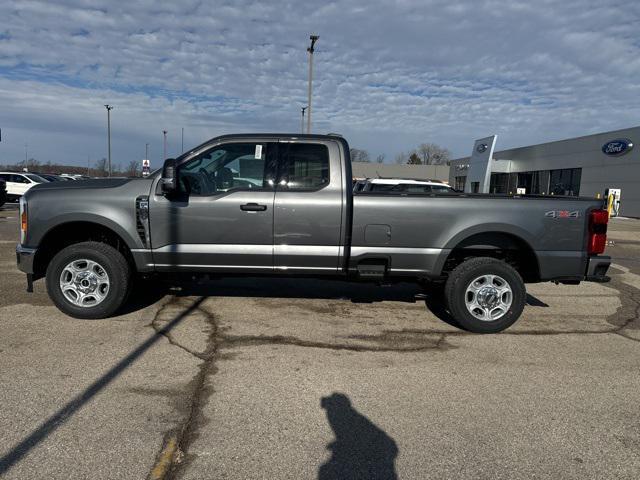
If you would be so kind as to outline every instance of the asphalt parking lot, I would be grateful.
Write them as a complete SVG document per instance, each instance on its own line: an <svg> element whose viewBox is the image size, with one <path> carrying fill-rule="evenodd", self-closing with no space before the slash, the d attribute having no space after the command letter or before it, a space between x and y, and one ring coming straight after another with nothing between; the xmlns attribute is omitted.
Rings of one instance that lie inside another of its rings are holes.
<svg viewBox="0 0 640 480"><path fill-rule="evenodd" d="M436 316L426 306L424 294L411 284L388 287L294 279L223 279L166 291L148 291L120 317L96 321L70 319L53 307L40 280L33 294L25 293L25 277L14 267L18 222L15 206L0 208L0 477L10 479L91 479L382 478L640 478L640 220L613 219L610 228L608 253L614 257L611 283L572 286L528 285L529 303L519 323L503 334L480 336L461 332Z"/></svg>

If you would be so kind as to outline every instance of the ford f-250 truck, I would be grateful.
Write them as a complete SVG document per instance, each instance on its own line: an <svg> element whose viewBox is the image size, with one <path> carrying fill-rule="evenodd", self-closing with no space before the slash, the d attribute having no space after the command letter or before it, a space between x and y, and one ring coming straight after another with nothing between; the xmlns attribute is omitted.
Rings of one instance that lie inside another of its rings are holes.
<svg viewBox="0 0 640 480"><path fill-rule="evenodd" d="M145 178L91 180L37 185L25 194L20 204L21 240L17 248L18 267L27 274L28 290L34 280L44 277L51 300L66 314L80 318L103 318L116 313L126 300L133 282L143 274L187 272L193 274L293 275L343 278L381 282L412 281L443 287L430 289L440 293L444 307L460 326L473 332L499 332L514 323L523 311L526 299L525 282L552 281L576 284L583 280L606 281L610 258L603 255L608 217L599 200L556 196L505 196L483 194L388 192L353 192L349 146L340 135L244 134L219 136L174 159L166 160L162 169Z"/></svg>

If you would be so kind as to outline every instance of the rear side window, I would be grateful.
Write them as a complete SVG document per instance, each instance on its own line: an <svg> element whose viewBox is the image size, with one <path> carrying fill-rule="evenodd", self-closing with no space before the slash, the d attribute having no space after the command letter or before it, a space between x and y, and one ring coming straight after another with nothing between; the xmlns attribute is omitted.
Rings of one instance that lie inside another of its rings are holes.
<svg viewBox="0 0 640 480"><path fill-rule="evenodd" d="M397 191L398 189L398 185L390 184L380 184L374 183L370 185L370 187L369 191L376 192L380 192Z"/></svg>
<svg viewBox="0 0 640 480"><path fill-rule="evenodd" d="M21 175L12 174L9 181L16 183L22 183L26 184L30 183L26 178Z"/></svg>
<svg viewBox="0 0 640 480"><path fill-rule="evenodd" d="M310 191L320 189L329 184L329 154L328 149L325 145L317 144L291 143L284 143L279 145L281 156L278 187L289 190Z"/></svg>

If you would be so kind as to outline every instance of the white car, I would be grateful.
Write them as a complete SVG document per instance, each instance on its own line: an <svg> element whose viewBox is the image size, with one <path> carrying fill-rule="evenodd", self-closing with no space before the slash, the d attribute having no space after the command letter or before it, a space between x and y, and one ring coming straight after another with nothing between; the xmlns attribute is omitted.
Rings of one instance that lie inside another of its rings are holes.
<svg viewBox="0 0 640 480"><path fill-rule="evenodd" d="M37 175L31 173L15 172L0 172L0 178L6 181L7 198L8 201L16 201L31 188L36 185L42 183L49 183L45 179Z"/></svg>
<svg viewBox="0 0 640 480"><path fill-rule="evenodd" d="M361 186L360 191L367 192L391 192L414 193L455 193L454 189L448 185L440 182L427 180L399 179L389 179L378 178L367 180L365 185Z"/></svg>

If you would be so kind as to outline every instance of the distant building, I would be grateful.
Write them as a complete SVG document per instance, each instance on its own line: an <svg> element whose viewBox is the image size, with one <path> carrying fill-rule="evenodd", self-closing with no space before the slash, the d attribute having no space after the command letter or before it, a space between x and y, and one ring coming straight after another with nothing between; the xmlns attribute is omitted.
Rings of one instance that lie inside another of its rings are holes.
<svg viewBox="0 0 640 480"><path fill-rule="evenodd" d="M449 174L450 167L446 165L419 165L397 164L385 164L362 162L352 162L352 176L359 179L364 178L401 178L425 180L428 179L439 180L445 182L449 182L450 172Z"/></svg>
<svg viewBox="0 0 640 480"><path fill-rule="evenodd" d="M494 152L491 167L490 193L517 193L517 189L524 189L525 194L566 195L595 197L598 193L603 195L608 188L618 188L622 190L619 214L640 218L640 126L631 128L601 133L558 141ZM452 160L449 175L449 184L459 190L464 190L470 157Z"/></svg>

